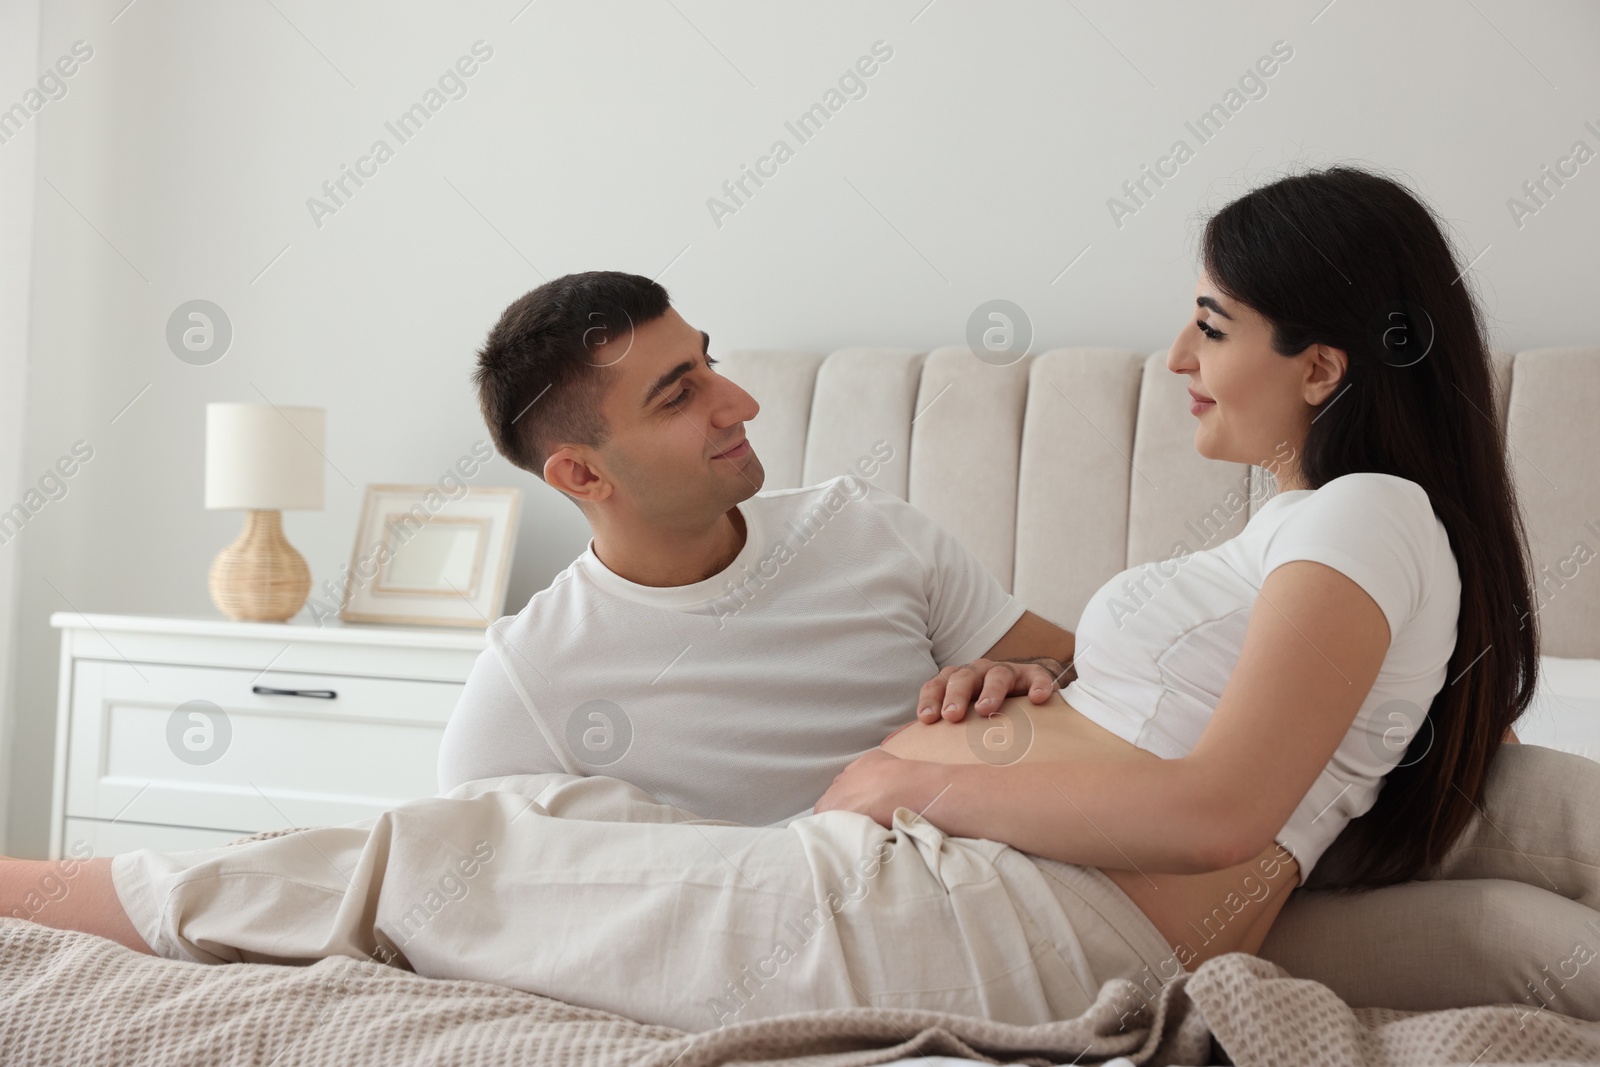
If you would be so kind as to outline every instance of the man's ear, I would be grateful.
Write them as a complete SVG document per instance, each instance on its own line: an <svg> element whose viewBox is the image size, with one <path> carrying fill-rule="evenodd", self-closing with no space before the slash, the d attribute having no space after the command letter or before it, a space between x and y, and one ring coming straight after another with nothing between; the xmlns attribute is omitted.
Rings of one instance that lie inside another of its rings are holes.
<svg viewBox="0 0 1600 1067"><path fill-rule="evenodd" d="M1309 347L1303 390L1303 397L1309 405L1318 406L1342 389L1348 366L1347 351L1324 344L1318 343Z"/></svg>
<svg viewBox="0 0 1600 1067"><path fill-rule="evenodd" d="M543 468L543 477L548 484L575 499L581 505L601 501L610 496L614 486L595 463L592 450L571 445L558 447L547 459Z"/></svg>

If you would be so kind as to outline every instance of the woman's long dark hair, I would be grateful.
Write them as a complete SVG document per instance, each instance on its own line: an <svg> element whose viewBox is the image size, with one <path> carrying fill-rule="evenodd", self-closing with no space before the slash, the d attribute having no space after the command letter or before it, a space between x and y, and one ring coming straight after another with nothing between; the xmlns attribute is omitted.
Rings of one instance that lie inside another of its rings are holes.
<svg viewBox="0 0 1600 1067"><path fill-rule="evenodd" d="M1395 180L1356 167L1340 165L1280 179L1233 201L1207 221L1202 242L1202 263L1217 288L1270 320L1275 351L1291 357L1316 342L1347 352L1346 376L1311 424L1299 460L1304 487L1314 489L1352 472L1379 472L1412 480L1424 488L1447 533L1462 579L1457 641L1445 680L1401 762L1387 774L1373 808L1350 822L1319 863L1338 873L1319 880L1318 888L1366 889L1429 876L1482 803L1487 771L1510 725L1527 709L1536 682L1538 647L1526 536L1506 460L1504 433L1497 421L1485 324L1439 220L1428 206Z"/></svg>

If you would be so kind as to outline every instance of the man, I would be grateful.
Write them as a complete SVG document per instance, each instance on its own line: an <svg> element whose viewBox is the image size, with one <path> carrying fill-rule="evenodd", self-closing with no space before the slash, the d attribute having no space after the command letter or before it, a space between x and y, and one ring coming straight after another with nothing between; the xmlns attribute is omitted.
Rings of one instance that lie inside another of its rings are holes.
<svg viewBox="0 0 1600 1067"><path fill-rule="evenodd" d="M601 774L621 778L690 813L758 826L803 815L844 767L917 712L925 720L962 717L977 685L981 713L1012 692L1047 700L1074 654L1074 635L1023 609L953 537L904 501L862 480L902 458L881 440L852 470L818 487L761 493L765 470L743 430L760 408L744 390L715 371L707 334L684 321L659 284L635 274L592 272L555 278L510 304L486 340L475 377L485 418L500 454L574 500L594 532L587 551L513 617L496 622L446 731L438 760L441 793L477 779L531 773ZM995 670L957 670L977 660L1034 662Z"/></svg>

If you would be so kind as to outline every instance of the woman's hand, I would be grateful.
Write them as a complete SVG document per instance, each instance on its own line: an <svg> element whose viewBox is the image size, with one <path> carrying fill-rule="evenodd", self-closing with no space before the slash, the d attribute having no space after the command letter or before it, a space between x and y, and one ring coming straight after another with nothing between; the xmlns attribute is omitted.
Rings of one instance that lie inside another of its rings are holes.
<svg viewBox="0 0 1600 1067"><path fill-rule="evenodd" d="M891 826L894 811L902 805L922 813L949 784L928 773L929 767L948 772L954 769L945 765L900 759L880 749L873 749L853 761L839 774L814 807L813 811L848 810L865 814L886 828Z"/></svg>
<svg viewBox="0 0 1600 1067"><path fill-rule="evenodd" d="M1049 657L1041 657L1033 661L1007 662L978 659L967 665L947 667L921 687L918 703L918 719L926 723L936 722L941 717L953 723L963 719L974 693L979 694L974 706L980 715L991 715L998 710L1006 697L1027 693L1034 704L1045 704L1060 684L1069 681L1073 672Z"/></svg>

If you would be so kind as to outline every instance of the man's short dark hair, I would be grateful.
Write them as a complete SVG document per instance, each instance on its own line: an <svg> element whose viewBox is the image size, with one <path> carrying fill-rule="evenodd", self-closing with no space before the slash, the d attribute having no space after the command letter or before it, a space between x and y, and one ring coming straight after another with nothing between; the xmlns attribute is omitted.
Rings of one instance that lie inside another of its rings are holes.
<svg viewBox="0 0 1600 1067"><path fill-rule="evenodd" d="M669 308L668 291L648 277L613 271L594 271L564 275L537 287L508 306L480 349L474 376L483 415L497 450L515 465L543 477L543 466L550 453L563 444L602 445L610 432L599 407L612 373L608 368L621 354L595 355L599 347L624 338L632 328L663 316Z"/></svg>

